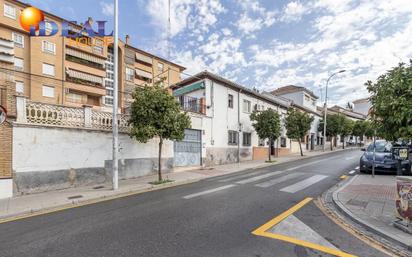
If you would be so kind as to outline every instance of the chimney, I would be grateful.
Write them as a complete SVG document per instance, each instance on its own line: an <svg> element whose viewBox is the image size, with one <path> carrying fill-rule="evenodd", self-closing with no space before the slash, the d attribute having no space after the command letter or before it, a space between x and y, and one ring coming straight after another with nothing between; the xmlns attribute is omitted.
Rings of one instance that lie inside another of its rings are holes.
<svg viewBox="0 0 412 257"><path fill-rule="evenodd" d="M130 37L129 35L126 35L125 40L125 44L128 45L129 45Z"/></svg>

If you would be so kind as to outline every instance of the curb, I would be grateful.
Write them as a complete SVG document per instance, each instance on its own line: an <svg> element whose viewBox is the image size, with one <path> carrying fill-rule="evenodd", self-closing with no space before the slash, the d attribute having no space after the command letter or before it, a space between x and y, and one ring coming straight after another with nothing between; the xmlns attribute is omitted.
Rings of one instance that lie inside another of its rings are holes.
<svg viewBox="0 0 412 257"><path fill-rule="evenodd" d="M352 181L356 179L359 175L355 175L354 177L349 180L337 189L332 193L332 201L339 211L356 223L362 226L371 232L372 232L380 236L385 239L400 245L404 247L409 250L411 250L412 248L412 244L410 245L403 242L385 233L385 232L378 228L359 218L355 215L347 208L342 204L338 198L337 194L353 182Z"/></svg>
<svg viewBox="0 0 412 257"><path fill-rule="evenodd" d="M67 204L57 205L50 207L35 209L28 210L12 214L0 215L0 224L4 223L46 214L89 205L121 198L140 194L148 192L160 190L165 189L182 185L194 183L202 180L209 179L215 177L229 175L235 173L241 172L249 169L252 170L273 166L310 158L316 158L316 157L343 151L355 150L358 148L347 148L345 149L335 149L334 151L320 152L319 154L311 156L300 156L295 159L277 163L263 163L263 164L234 171L235 172L230 172L202 178L190 179L185 180L178 182L172 182L164 184L157 185L153 185L147 188L127 191L116 194L110 195L104 195L90 199L72 201L72 203ZM194 169L192 170L187 170L187 172L194 171L199 169Z"/></svg>

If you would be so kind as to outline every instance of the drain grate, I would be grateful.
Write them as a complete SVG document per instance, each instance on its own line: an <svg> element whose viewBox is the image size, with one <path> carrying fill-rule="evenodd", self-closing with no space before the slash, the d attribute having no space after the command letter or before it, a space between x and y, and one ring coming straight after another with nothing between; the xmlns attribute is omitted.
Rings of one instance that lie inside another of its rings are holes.
<svg viewBox="0 0 412 257"><path fill-rule="evenodd" d="M80 195L74 195L76 196L72 196L68 197L69 200L81 198L84 196Z"/></svg>
<svg viewBox="0 0 412 257"><path fill-rule="evenodd" d="M93 187L93 189L100 189L105 187L103 186L97 186Z"/></svg>

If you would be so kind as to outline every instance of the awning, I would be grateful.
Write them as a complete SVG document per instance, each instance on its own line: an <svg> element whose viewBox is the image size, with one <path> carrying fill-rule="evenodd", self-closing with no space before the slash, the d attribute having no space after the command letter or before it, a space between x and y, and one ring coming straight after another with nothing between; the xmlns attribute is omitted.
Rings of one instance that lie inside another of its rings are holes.
<svg viewBox="0 0 412 257"><path fill-rule="evenodd" d="M79 51L76 50L71 48L66 48L66 54L69 55L82 59L92 62L102 65L106 64L105 63L105 59L96 57L96 56Z"/></svg>
<svg viewBox="0 0 412 257"><path fill-rule="evenodd" d="M151 73L141 70L137 69L135 70L136 74L137 75L145 78L152 79L152 77L153 77Z"/></svg>
<svg viewBox="0 0 412 257"><path fill-rule="evenodd" d="M98 76L93 75L81 72L75 70L67 69L66 72L70 77L79 79L96 83L103 85L103 78Z"/></svg>
<svg viewBox="0 0 412 257"><path fill-rule="evenodd" d="M136 59L149 64L152 64L153 62L152 58L142 55L144 54L136 53Z"/></svg>
<svg viewBox="0 0 412 257"><path fill-rule="evenodd" d="M201 89L204 89L205 87L204 81L200 81L200 82L195 83L178 89L173 92L173 96L178 96L194 91Z"/></svg>

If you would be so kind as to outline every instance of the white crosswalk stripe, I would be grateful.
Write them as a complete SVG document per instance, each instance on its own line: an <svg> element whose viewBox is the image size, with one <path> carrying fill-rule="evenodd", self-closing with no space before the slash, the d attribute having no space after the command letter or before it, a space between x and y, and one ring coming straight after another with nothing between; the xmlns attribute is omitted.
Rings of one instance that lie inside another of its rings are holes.
<svg viewBox="0 0 412 257"><path fill-rule="evenodd" d="M310 162L300 165L296 166L286 169L288 171L294 170L307 166L321 162L331 159L338 158L336 157L328 157L330 158L325 158L323 159Z"/></svg>
<svg viewBox="0 0 412 257"><path fill-rule="evenodd" d="M284 176L267 181L262 183L256 184L257 187L267 188L268 187L281 183L286 181L297 177L302 176L303 173L297 172L289 174L288 174Z"/></svg>
<svg viewBox="0 0 412 257"><path fill-rule="evenodd" d="M353 174L357 171L353 170L352 170L348 173L351 174Z"/></svg>
<svg viewBox="0 0 412 257"><path fill-rule="evenodd" d="M321 175L315 175L306 179L284 188L280 189L280 191L285 192L291 193L295 193L308 187L328 177L329 176Z"/></svg>
<svg viewBox="0 0 412 257"><path fill-rule="evenodd" d="M278 172L273 172L250 178L242 180L235 182L238 184L245 184L250 183L266 178L282 174L286 172L287 171L276 171Z"/></svg>
<svg viewBox="0 0 412 257"><path fill-rule="evenodd" d="M252 175L256 175L263 172L261 169L260 171L258 171L254 172L241 175L234 176L227 178L219 180L219 182L227 182L242 178L254 176Z"/></svg>
<svg viewBox="0 0 412 257"><path fill-rule="evenodd" d="M189 199L200 196L212 193L226 189L236 186L237 185L230 184L228 185L227 185L211 189L196 193L184 196L183 198L185 199Z"/></svg>

